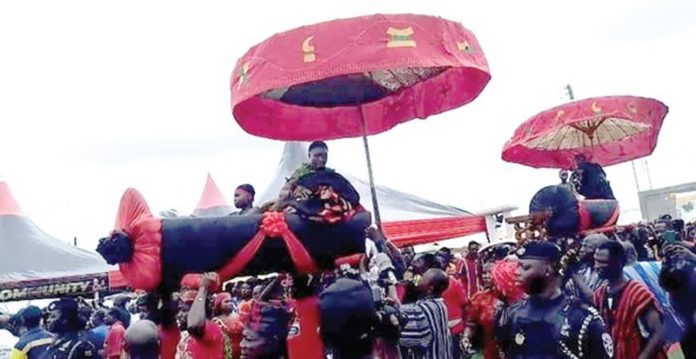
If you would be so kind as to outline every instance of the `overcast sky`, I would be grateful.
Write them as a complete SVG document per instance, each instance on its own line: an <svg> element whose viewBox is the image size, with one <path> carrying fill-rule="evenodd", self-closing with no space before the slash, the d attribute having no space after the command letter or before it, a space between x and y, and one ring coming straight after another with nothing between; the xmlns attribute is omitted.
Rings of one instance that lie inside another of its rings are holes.
<svg viewBox="0 0 696 359"><path fill-rule="evenodd" d="M556 170L537 170L501 161L501 148L519 124L537 112L564 102L564 85L571 83L577 98L607 95L635 95L658 98L670 107L655 154L648 159L652 186L661 187L695 180L694 121L696 2L688 0L536 1L279 1L5 1L0 4L0 171L28 216L47 232L67 242L77 235L81 246L93 249L98 238L111 230L119 199L126 187L139 188L154 211L169 208L192 211L210 171L230 202L237 183L252 182L260 192L273 177L283 143L249 136L238 127L230 112L229 78L237 59L252 46L276 32L319 21L377 13L416 13L436 15L460 22L475 33L491 66L492 80L477 100L462 108L420 121L413 121L370 139L377 183L473 211L509 204L525 208L536 189L557 181ZM330 166L367 178L360 138L330 142ZM636 186L630 163L608 168L609 177L628 219L638 217ZM641 189L649 188L643 161L636 161Z"/></svg>

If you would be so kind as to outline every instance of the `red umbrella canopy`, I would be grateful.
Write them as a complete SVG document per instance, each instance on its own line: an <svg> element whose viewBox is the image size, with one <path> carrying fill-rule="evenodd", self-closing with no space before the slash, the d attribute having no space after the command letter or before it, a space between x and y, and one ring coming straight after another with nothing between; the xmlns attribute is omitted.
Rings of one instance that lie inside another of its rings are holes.
<svg viewBox="0 0 696 359"><path fill-rule="evenodd" d="M336 139L381 133L401 123L417 118L425 118L469 103L479 95L490 79L488 64L474 35L460 24L437 17L414 15L373 15L363 17L336 20L303 27L275 35L251 49L238 61L231 80L233 114L240 126L250 134L278 140L308 141Z"/></svg>
<svg viewBox="0 0 696 359"><path fill-rule="evenodd" d="M662 102L653 99L629 96L589 98L559 106L540 113L523 123L504 147L502 157L505 161L536 167L571 169L575 167L575 155L582 154L588 160L604 166L612 165L650 155L656 146L659 132L668 109Z"/></svg>

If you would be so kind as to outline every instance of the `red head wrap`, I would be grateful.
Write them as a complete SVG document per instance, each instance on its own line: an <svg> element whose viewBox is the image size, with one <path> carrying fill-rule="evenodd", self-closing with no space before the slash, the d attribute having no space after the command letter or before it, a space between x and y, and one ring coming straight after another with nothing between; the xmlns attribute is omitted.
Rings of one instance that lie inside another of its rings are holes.
<svg viewBox="0 0 696 359"><path fill-rule="evenodd" d="M516 302L524 296L524 292L522 287L517 281L517 269L519 265L517 261L507 261L503 260L495 263L491 274L492 280L496 289L511 303Z"/></svg>
<svg viewBox="0 0 696 359"><path fill-rule="evenodd" d="M231 294L226 292L222 292L215 295L214 301L213 310L215 314L221 313L222 311L221 306L223 301L227 299L231 299Z"/></svg>

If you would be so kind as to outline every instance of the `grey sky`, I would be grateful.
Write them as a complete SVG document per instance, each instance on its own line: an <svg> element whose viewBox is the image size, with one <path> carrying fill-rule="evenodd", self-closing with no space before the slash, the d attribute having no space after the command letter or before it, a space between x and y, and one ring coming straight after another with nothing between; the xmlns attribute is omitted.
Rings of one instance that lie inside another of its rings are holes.
<svg viewBox="0 0 696 359"><path fill-rule="evenodd" d="M272 177L283 143L253 137L243 132L232 119L228 81L236 60L250 47L276 32L319 21L375 13L417 13L437 15L460 22L475 32L488 59L493 78L480 97L470 105L423 121L413 121L371 139L376 180L381 184L474 211L510 203L525 208L531 195L542 186L556 181L556 171L532 169L500 161L501 147L521 122L540 111L563 102L563 86L571 82L577 97L629 94L657 98L671 107L655 154L648 159L654 187L696 180L695 154L692 150L696 113L693 102L696 25L696 2L631 0L597 1L295 1L122 1L0 2L0 171L25 210L45 231L67 241L78 235L83 246L93 249L97 238L111 229L120 195L127 186L140 189L154 211L174 207L187 212L195 206L209 171L230 200L235 184L251 182L261 190ZM331 142L330 165L366 178L360 139ZM611 167L607 172L624 209L637 208L637 198L630 164ZM647 176L640 172L640 184L647 187ZM630 211L625 218L636 218Z"/></svg>

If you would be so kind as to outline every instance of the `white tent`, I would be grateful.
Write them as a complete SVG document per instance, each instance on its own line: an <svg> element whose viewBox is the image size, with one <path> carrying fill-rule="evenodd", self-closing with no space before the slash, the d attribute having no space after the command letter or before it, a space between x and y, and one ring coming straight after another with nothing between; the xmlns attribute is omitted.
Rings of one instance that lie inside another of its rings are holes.
<svg viewBox="0 0 696 359"><path fill-rule="evenodd" d="M402 224L406 221L406 228L397 234L391 233L402 240L404 234L410 237L434 237L450 238L439 241L435 246L461 247L474 238L480 241L486 241L484 234L469 236L473 233L480 233L478 222L487 215L482 214L474 215L466 210L432 201L387 187L378 185L376 189L382 220L385 225L385 233L389 230L388 225ZM291 176L295 170L308 160L308 144L299 142L287 142L284 147L282 155L274 176L270 183L261 194L256 197L255 205L259 206L276 199L287 178ZM226 201L209 175L205 188L196 210L206 207L216 209L227 206ZM369 182L335 168L329 159L329 167L334 168L349 181L357 190L361 198L360 202L368 211L372 211L372 200ZM162 217L179 217L178 211L171 210L159 212ZM222 215L218 214L199 213L199 215ZM429 223L434 219L441 221Z"/></svg>
<svg viewBox="0 0 696 359"><path fill-rule="evenodd" d="M0 181L0 247L6 255L0 263L0 284L18 281L41 279L46 279L87 274L104 273L113 270L98 253L78 248L51 236L38 227L29 217L25 216L12 194L7 183Z"/></svg>
<svg viewBox="0 0 696 359"><path fill-rule="evenodd" d="M382 222L419 220L451 217L474 216L471 212L449 205L438 203L384 186L376 185L376 191ZM261 204L276 198L287 179L298 168L304 163L308 161L308 144L299 142L286 142L280 162L277 168L275 176L262 195L257 198L257 203ZM335 169L349 181L359 193L361 198L361 203L367 210L372 211L372 200L369 182L340 170L331 166L330 153L328 166ZM470 240L475 239L480 242L486 242L485 233L476 235L444 240L434 243L418 246L416 250L425 250L444 246L456 248L465 246Z"/></svg>

